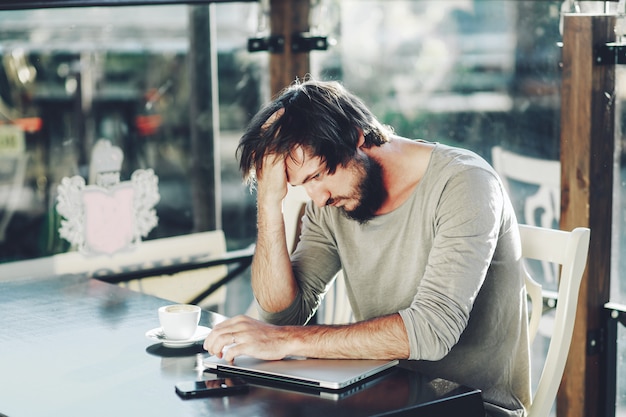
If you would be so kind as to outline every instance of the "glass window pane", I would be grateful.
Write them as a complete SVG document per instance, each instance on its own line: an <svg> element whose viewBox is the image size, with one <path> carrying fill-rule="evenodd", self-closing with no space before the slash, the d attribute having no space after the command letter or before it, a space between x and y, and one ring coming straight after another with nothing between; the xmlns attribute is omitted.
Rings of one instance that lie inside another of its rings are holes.
<svg viewBox="0 0 626 417"><path fill-rule="evenodd" d="M254 3L225 3L212 6L151 6L50 9L0 12L0 262L40 257L69 250L71 245L57 233L61 219L55 209L58 186L62 178L79 175L89 181L89 165L93 144L100 139L107 139L124 152L121 180L125 182L136 169L152 168L159 179L160 200L156 207L159 222L146 239L180 235L197 231L196 208L203 203L193 203L192 126L211 123L211 114L201 113L192 121L190 104L200 93L192 82L190 62L205 61L211 52L209 43L192 44L192 13L215 14L210 22L216 25L215 34L220 115L216 150L219 154L221 201L221 216L230 247L246 246L255 239L254 198L241 183L234 155L239 133L249 117L267 97L267 56L246 53L247 37L255 30L258 4ZM210 95L199 99L212 103Z"/></svg>

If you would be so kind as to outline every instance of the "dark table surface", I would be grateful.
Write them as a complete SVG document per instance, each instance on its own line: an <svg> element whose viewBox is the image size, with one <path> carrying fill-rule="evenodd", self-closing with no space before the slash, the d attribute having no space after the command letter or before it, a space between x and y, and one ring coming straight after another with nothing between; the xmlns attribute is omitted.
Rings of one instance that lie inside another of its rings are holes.
<svg viewBox="0 0 626 417"><path fill-rule="evenodd" d="M204 372L201 363L206 354L200 344L180 349L167 348L145 336L147 331L159 326L157 308L172 302L131 291L92 279L70 276L62 276L48 279L0 282L0 416L64 416L274 416L344 416L405 415L431 416L482 415L482 403L478 391L439 379L434 379L400 368L394 368L383 376L354 389L340 398L324 398L312 392L300 392L251 380L250 391L241 395L204 399L182 400L174 392L174 383L216 377ZM209 327L224 317L204 310L200 324Z"/></svg>

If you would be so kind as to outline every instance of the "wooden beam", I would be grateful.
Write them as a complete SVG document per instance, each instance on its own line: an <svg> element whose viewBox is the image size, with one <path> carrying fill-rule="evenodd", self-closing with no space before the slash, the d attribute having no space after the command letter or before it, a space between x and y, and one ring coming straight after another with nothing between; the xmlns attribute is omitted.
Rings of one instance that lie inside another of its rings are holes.
<svg viewBox="0 0 626 417"><path fill-rule="evenodd" d="M562 89L561 96L561 229L570 230L580 225L591 228L591 238L587 269L582 281L572 342L564 375L557 397L557 417L605 416L603 393L605 389L603 374L604 361L601 340L603 306L609 299L610 266L614 163L615 159L615 65L598 65L594 59L594 46L615 41L615 15L583 15L569 14L564 16Z"/></svg>
<svg viewBox="0 0 626 417"><path fill-rule="evenodd" d="M193 232L216 230L222 229L221 214L221 195L220 160L218 135L219 129L217 67L217 49L215 31L215 9L213 5L191 6L189 13L190 24L189 73L190 85L194 86L190 95L189 114L190 120L191 172L190 176L193 212Z"/></svg>
<svg viewBox="0 0 626 417"><path fill-rule="evenodd" d="M291 36L295 33L309 32L310 0L270 0L270 24L272 36L283 36L285 40L284 53L271 53L270 58L270 86L272 96L278 93L284 88L290 85L297 78L303 79L310 71L309 53L305 52L295 53L291 51Z"/></svg>

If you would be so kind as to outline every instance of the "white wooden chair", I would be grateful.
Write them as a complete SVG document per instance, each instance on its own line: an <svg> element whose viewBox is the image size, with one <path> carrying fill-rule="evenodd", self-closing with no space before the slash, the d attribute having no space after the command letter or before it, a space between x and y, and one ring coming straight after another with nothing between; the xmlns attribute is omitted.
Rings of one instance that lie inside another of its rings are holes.
<svg viewBox="0 0 626 417"><path fill-rule="evenodd" d="M538 187L534 194L526 196L520 204L522 208L522 218L518 219L525 224L549 228L554 228L558 225L560 216L560 161L528 157L505 149L496 145L492 150L492 165L501 178L504 186L515 205L516 199L511 182L515 181L525 184ZM558 273L556 266L546 262L540 262L543 275L543 282L556 285L556 277Z"/></svg>
<svg viewBox="0 0 626 417"><path fill-rule="evenodd" d="M547 417L551 411L564 370L572 337L580 285L587 261L590 235L590 228L579 227L569 232L553 229L519 224L523 258L546 261L560 266L560 273L558 277L558 300L556 306L553 332L550 341L544 367L534 394L528 417ZM529 336L532 343L538 330L543 308L542 288L530 275L524 266L523 271L527 292L531 301L531 309L529 327Z"/></svg>

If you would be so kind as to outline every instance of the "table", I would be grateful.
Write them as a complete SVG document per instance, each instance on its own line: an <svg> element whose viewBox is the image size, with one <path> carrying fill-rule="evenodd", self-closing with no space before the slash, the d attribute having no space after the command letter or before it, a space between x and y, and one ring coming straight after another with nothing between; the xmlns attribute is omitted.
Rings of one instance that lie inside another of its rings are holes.
<svg viewBox="0 0 626 417"><path fill-rule="evenodd" d="M484 416L480 392L445 380L429 378L406 369L396 368L371 383L355 388L354 392L338 400L253 381L248 393L229 397L183 400L174 393L174 384L180 381L208 379L214 376L203 372L201 361L207 354L200 345L179 349L166 348L145 337L145 332L158 326L157 307L171 303L166 300L134 292L97 280L74 276L59 276L46 279L0 282L1 325L0 330L0 416L18 417L139 416L270 416L275 417L408 415L431 416ZM210 327L225 317L203 310L200 324Z"/></svg>

